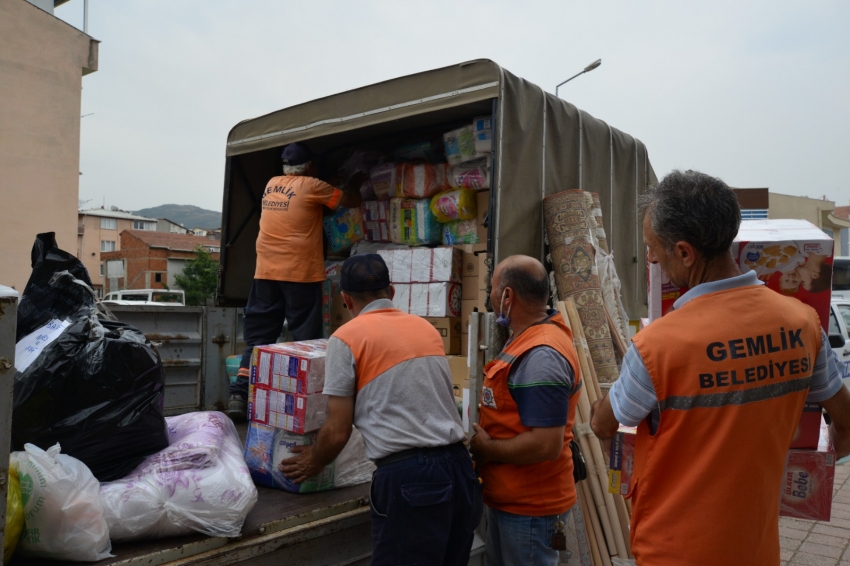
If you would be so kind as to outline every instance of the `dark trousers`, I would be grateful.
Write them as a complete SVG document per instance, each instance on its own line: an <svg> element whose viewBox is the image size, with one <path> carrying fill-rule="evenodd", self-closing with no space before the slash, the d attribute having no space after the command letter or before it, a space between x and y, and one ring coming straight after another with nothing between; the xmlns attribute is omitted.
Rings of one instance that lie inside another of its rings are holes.
<svg viewBox="0 0 850 566"><path fill-rule="evenodd" d="M240 363L240 369L249 369L252 353L255 346L275 343L280 336L285 321L294 340L298 341L323 338L322 319L322 282L301 283L254 279L247 304L244 309L243 336L247 346ZM248 378L241 374L235 383L230 385L230 394L240 396L248 400Z"/></svg>
<svg viewBox="0 0 850 566"><path fill-rule="evenodd" d="M408 564L462 566L468 564L474 531L481 519L483 506L481 488L466 449L461 443L439 449L426 449L410 458L378 467L374 473L371 489L372 554L371 565L376 566Z"/></svg>

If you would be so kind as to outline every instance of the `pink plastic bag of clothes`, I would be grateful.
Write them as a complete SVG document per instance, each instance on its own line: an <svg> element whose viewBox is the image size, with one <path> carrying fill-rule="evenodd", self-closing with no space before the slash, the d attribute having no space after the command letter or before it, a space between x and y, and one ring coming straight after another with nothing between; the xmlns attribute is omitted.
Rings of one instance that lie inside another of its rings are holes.
<svg viewBox="0 0 850 566"><path fill-rule="evenodd" d="M234 425L222 412L199 412L167 418L170 445L167 449L149 457L126 478L101 484L100 497L111 540L116 542L181 535L199 532L209 536L235 537L240 535L243 522L257 500L257 492L243 458L241 442Z"/></svg>

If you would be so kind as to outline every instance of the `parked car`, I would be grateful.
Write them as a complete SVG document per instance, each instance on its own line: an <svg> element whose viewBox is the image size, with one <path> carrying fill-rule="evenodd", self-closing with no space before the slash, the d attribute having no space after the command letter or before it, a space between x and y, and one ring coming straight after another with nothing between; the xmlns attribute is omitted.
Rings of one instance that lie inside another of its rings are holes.
<svg viewBox="0 0 850 566"><path fill-rule="evenodd" d="M846 299L833 298L831 302L831 308L829 324L829 337L830 345L839 359L843 361L842 371L843 371L842 377L846 385L850 386L850 298Z"/></svg>
<svg viewBox="0 0 850 566"><path fill-rule="evenodd" d="M132 290L125 290L108 293L100 302L110 305L151 305L174 306L185 306L185 296L184 291L180 290L142 289L136 289Z"/></svg>

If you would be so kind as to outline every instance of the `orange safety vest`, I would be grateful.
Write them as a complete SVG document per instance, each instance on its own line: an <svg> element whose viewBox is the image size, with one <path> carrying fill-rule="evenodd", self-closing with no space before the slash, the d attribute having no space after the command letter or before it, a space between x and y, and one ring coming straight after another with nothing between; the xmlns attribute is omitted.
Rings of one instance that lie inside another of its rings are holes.
<svg viewBox="0 0 850 566"><path fill-rule="evenodd" d="M391 368L411 359L429 356L445 356L445 350L439 332L425 319L392 308L373 310L359 315L335 331L334 335L348 345L354 358L356 371L356 392L362 390L364 386Z"/></svg>
<svg viewBox="0 0 850 566"><path fill-rule="evenodd" d="M748 286L698 296L650 325L632 338L653 382L659 406L638 428L635 447L634 478L628 497L632 497L631 548L638 564L655 566L676 565L778 566L780 559L778 524L780 495L785 461L809 388L814 364L821 345L821 327L816 311L794 299L784 297L762 286Z"/></svg>
<svg viewBox="0 0 850 566"><path fill-rule="evenodd" d="M519 465L491 462L481 466L484 501L489 507L515 514L530 516L544 516L564 513L576 503L572 456L569 445L573 437L572 429L579 392L582 383L578 360L570 331L559 312L545 321L532 326L513 339L495 359L486 365L479 422L480 426L494 439L509 439L532 429L522 424L517 406L508 389L508 377L512 364L526 352L536 346L549 346L565 357L573 369L575 382L570 396L563 448L557 459L528 465Z"/></svg>

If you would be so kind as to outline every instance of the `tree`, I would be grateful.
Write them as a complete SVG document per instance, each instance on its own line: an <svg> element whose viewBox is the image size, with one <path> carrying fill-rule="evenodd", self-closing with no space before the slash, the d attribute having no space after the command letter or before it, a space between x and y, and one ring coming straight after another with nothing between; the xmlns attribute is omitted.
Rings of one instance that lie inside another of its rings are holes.
<svg viewBox="0 0 850 566"><path fill-rule="evenodd" d="M186 262L182 273L175 276L175 284L185 292L186 304L192 306L204 306L208 297L213 296L216 291L219 263L213 259L210 253L199 246L195 250L195 258Z"/></svg>

